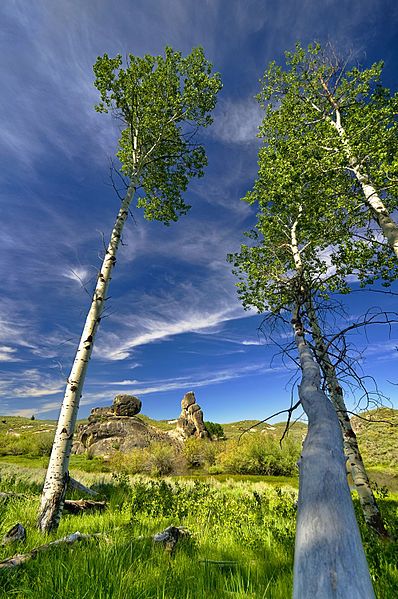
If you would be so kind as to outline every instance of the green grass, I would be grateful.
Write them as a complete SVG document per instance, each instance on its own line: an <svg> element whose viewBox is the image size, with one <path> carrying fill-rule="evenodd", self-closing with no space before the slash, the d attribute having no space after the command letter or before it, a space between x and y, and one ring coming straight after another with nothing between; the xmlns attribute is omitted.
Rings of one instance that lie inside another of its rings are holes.
<svg viewBox="0 0 398 599"><path fill-rule="evenodd" d="M111 471L100 457L91 457L84 454L82 455L72 455L70 459L70 469L85 472L107 472ZM27 454L29 455L12 455L0 456L0 464L12 464L16 466L42 469L46 469L48 464L49 458L47 457L42 457L34 456Z"/></svg>
<svg viewBox="0 0 398 599"><path fill-rule="evenodd" d="M170 424L168 420L156 420L149 417L141 413L137 415L137 418L141 419L144 423L155 427L160 429L164 431L174 430L176 428L176 424L172 423ZM172 420L176 420L174 419L169 419Z"/></svg>
<svg viewBox="0 0 398 599"><path fill-rule="evenodd" d="M383 466L395 468L398 472L398 411L391 408L382 408L362 413L361 417L375 421L369 423L360 418L353 417L353 424L357 433L360 446L365 463L372 467ZM55 429L55 421L47 420L31 420L27 418L12 416L0 416L0 456L11 455L23 455L40 456L48 453L52 436ZM245 431L258 422L254 419L222 424L227 439L237 439ZM284 430L285 422L277 423L262 423L251 430L280 439ZM158 421L140 413L139 418L147 424L166 431L175 429L175 424L169 424L168 420ZM306 423L296 422L290 428L289 435L292 439L301 442L306 432ZM88 420L80 420L78 424L85 424ZM245 436L254 434L248 431ZM41 450L42 454L36 452Z"/></svg>
<svg viewBox="0 0 398 599"><path fill-rule="evenodd" d="M354 417L352 421L357 434L364 462L372 466L382 466L394 468L398 475L398 411L391 408L380 408L361 414L361 416L374 422L368 422L360 418Z"/></svg>
<svg viewBox="0 0 398 599"><path fill-rule="evenodd" d="M210 475L206 473L196 474L191 474L176 476L173 477L174 480L198 480L206 482L245 482L249 483L262 482L267 484L267 485L280 487L283 486L289 486L294 488L298 488L298 477L257 475L229 474L222 474Z"/></svg>
<svg viewBox="0 0 398 599"><path fill-rule="evenodd" d="M128 596L134 599L180 599L213 598L286 599L291 596L294 543L296 490L290 486L272 488L263 482L238 481L206 482L134 479L121 475L116 479L99 482L97 488L108 497L109 507L106 512L63 517L58 532L45 539L36 529L35 524L39 499L37 484L21 479L1 479L0 489L25 493L27 497L0 502L0 536L19 520L27 527L27 542L16 546L0 548L0 560L16 552L22 553L55 537L59 538L77 530L83 533L102 532L101 538L51 550L13 571L0 570L0 597L20 599L123 599ZM378 599L391 599L398 596L398 580L396 562L398 543L383 543L364 527L359 513L358 515ZM151 541L151 536L169 525L185 525L191 532L193 537L179 542L172 557ZM398 496L380 501L390 529L398 535Z"/></svg>

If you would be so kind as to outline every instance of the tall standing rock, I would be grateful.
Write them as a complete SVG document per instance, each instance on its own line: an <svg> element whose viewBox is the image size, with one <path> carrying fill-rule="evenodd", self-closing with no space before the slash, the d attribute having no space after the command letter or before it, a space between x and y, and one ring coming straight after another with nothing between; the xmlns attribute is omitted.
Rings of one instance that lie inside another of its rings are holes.
<svg viewBox="0 0 398 599"><path fill-rule="evenodd" d="M205 426L203 419L203 413L199 405L197 404L194 392L190 391L185 394L181 402L181 413L176 425L178 434L184 438L194 437L201 438L211 438Z"/></svg>

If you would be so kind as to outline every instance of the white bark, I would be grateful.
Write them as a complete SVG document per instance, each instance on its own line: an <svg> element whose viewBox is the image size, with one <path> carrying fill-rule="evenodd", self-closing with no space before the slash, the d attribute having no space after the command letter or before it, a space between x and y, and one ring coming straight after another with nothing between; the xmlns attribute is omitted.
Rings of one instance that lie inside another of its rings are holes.
<svg viewBox="0 0 398 599"><path fill-rule="evenodd" d="M299 462L299 493L295 545L293 599L375 599L347 480L342 436L336 413L331 403L321 388L321 372L305 340L300 315L300 305L297 300L292 321L302 374L299 395L302 406L308 418L308 430ZM300 205L297 217L291 228L290 246L298 277L303 275L303 266L297 238L297 229L302 210ZM298 300L306 302L306 290L301 287Z"/></svg>
<svg viewBox="0 0 398 599"><path fill-rule="evenodd" d="M294 565L294 582L293 599L374 599L374 594L346 477L345 459L341 432L335 410L320 386L321 380L319 367L314 360L310 349L304 339L302 327L298 317L292 320L302 371L302 379L299 389L300 400L308 418L308 430L299 464L300 478Z"/></svg>
<svg viewBox="0 0 398 599"><path fill-rule="evenodd" d="M61 545L71 545L78 541L91 540L99 537L102 533L87 534L83 534L77 531L64 537L43 545L36 547L27 553L23 554L17 554L0 562L0 569L7 569L17 567L32 559L36 558L38 554L54 547Z"/></svg>
<svg viewBox="0 0 398 599"><path fill-rule="evenodd" d="M336 120L328 118L329 123L335 128L340 138L351 170L360 184L365 197L365 201L372 213L374 218L379 225L384 235L398 259L398 225L392 218L374 186L372 185L367 176L361 169L348 141L345 130L341 123L341 116L337 107L335 107Z"/></svg>
<svg viewBox="0 0 398 599"><path fill-rule="evenodd" d="M68 478L68 470L75 426L82 390L88 365L92 351L95 337L102 315L113 268L116 261L116 255L120 241L122 230L128 214L129 207L135 192L135 187L132 182L121 205L98 277L90 308L88 313L67 384L56 431L49 464L43 490L38 520L38 525L42 531L49 531L57 527L61 516Z"/></svg>
<svg viewBox="0 0 398 599"><path fill-rule="evenodd" d="M351 425L344 399L343 391L338 379L335 367L329 357L314 307L310 299L307 303L307 311L318 361L322 366L330 398L335 408L343 435L344 447L349 463L353 481L357 490L362 510L367 524L375 530L380 536L388 536L375 498L368 477L359 448L356 435Z"/></svg>

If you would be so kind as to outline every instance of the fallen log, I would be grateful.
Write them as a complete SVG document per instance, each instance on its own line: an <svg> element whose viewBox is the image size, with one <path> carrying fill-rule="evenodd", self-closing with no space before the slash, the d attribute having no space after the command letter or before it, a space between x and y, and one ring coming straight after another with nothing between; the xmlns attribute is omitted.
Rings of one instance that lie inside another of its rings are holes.
<svg viewBox="0 0 398 599"><path fill-rule="evenodd" d="M35 558L37 554L59 545L70 545L78 541L89 540L101 536L101 533L87 534L83 534L78 531L67 536L37 547L24 554L19 554L1 561L0 564L0 569L17 567L30 560Z"/></svg>
<svg viewBox="0 0 398 599"><path fill-rule="evenodd" d="M153 541L157 543L162 543L165 550L171 554L172 554L178 541L182 537L191 537L191 532L184 527L169 526L163 531L156 534L152 537Z"/></svg>
<svg viewBox="0 0 398 599"><path fill-rule="evenodd" d="M67 536L39 546L24 554L17 554L0 562L0 569L4 569L17 567L36 557L40 553L60 545L71 545L76 542L104 537L104 533L83 534L78 531ZM157 543L162 543L166 551L172 554L178 541L182 537L190 537L191 533L186 528L170 526L163 531L152 536L152 540ZM141 536L140 540L144 539L147 537Z"/></svg>
<svg viewBox="0 0 398 599"><path fill-rule="evenodd" d="M81 499L79 500L65 500L64 505L64 510L74 514L80 513L84 511L91 510L96 510L103 511L106 507L106 501L97 501Z"/></svg>
<svg viewBox="0 0 398 599"><path fill-rule="evenodd" d="M94 496L98 496L100 494L99 493L87 487L75 479L71 477L69 477L68 482L68 486L72 489Z"/></svg>

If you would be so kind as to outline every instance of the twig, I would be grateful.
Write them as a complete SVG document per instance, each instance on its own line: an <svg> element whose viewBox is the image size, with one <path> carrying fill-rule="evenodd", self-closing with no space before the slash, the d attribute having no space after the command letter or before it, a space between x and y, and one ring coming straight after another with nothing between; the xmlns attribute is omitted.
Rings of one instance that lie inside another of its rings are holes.
<svg viewBox="0 0 398 599"><path fill-rule="evenodd" d="M335 410L338 412L348 413L368 423L383 423L388 424L391 426L398 426L398 423L394 423L390 421L385 420L371 419L366 418L354 412L347 410Z"/></svg>
<svg viewBox="0 0 398 599"><path fill-rule="evenodd" d="M277 416L283 413L289 412L290 414L300 405L301 401L300 399L296 404L290 408L283 410L279 411L264 419L259 421L253 425L244 430L239 437L238 442L239 443L243 435L251 430L257 426L266 422L272 418Z"/></svg>

